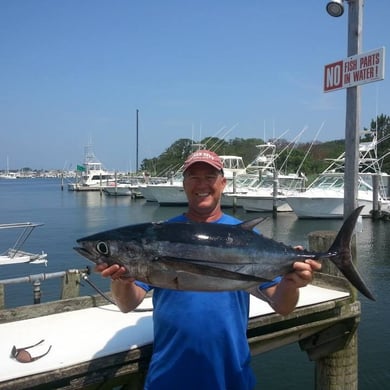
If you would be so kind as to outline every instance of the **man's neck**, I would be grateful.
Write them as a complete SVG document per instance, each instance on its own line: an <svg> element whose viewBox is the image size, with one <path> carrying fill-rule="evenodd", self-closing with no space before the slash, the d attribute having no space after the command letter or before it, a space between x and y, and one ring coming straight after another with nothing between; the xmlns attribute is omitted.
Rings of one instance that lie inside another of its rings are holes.
<svg viewBox="0 0 390 390"><path fill-rule="evenodd" d="M194 210L188 210L188 212L184 215L190 220L196 222L214 222L218 220L222 217L223 213L219 208L218 210L216 210L211 213L203 214L199 213Z"/></svg>

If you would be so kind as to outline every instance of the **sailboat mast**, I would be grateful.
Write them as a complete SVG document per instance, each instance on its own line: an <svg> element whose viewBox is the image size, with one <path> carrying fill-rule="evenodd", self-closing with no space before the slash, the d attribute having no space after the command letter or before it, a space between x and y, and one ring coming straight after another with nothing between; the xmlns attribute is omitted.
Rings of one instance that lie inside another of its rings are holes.
<svg viewBox="0 0 390 390"><path fill-rule="evenodd" d="M136 109L136 172L138 172L138 135L139 137L138 130L138 117L139 111L140 110Z"/></svg>

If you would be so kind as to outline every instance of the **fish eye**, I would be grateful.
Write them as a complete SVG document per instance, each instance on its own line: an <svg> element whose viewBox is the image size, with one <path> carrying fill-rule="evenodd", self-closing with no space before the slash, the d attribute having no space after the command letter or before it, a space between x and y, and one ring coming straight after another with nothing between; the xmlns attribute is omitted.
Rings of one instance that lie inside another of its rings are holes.
<svg viewBox="0 0 390 390"><path fill-rule="evenodd" d="M104 255L108 255L109 253L109 247L105 242L101 241L97 243L96 248L98 252Z"/></svg>

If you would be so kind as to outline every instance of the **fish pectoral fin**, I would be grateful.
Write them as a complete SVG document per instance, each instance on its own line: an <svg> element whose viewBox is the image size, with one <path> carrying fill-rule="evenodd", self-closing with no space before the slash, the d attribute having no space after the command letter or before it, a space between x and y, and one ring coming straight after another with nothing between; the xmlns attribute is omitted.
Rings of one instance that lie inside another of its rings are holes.
<svg viewBox="0 0 390 390"><path fill-rule="evenodd" d="M212 265L202 263L202 264L188 260L184 261L180 259L174 258L161 258L160 261L176 268L181 271L196 274L204 274L205 276L235 280L238 280L252 282L264 282L264 279L256 276L228 270L218 267L218 264Z"/></svg>

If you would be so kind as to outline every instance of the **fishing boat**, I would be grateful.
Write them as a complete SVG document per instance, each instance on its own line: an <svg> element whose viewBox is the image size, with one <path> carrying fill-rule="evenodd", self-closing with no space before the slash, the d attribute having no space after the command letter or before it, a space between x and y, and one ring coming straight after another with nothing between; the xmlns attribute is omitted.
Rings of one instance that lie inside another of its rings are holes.
<svg viewBox="0 0 390 390"><path fill-rule="evenodd" d="M76 178L75 182L68 183L68 191L90 191L103 190L103 188L112 184L115 183L115 172L108 171L104 168L102 163L97 159L92 150L91 144L85 147L84 161L83 165L77 165Z"/></svg>
<svg viewBox="0 0 390 390"><path fill-rule="evenodd" d="M153 199L158 202L162 206L182 206L187 205L188 201L184 191L183 184L183 175L181 169L177 173L170 178L164 183L150 184L149 183L147 187L148 191L148 200ZM145 194L143 188L140 192Z"/></svg>
<svg viewBox="0 0 390 390"><path fill-rule="evenodd" d="M246 212L269 212L273 211L284 212L291 212L292 210L287 201L287 195L292 192L299 190L304 186L304 177L293 174L288 175L277 175L274 177L264 177L257 186L249 187L246 193L238 194L237 201L243 208Z"/></svg>
<svg viewBox="0 0 390 390"><path fill-rule="evenodd" d="M47 263L47 254L42 251L41 253L33 253L22 250L22 248L25 242L35 228L43 224L28 222L21 222L23 223L18 223L0 224L0 230L22 229L22 231L16 240L13 246L3 252L0 256L0 265L9 265L21 263L25 263L38 264Z"/></svg>
<svg viewBox="0 0 390 390"><path fill-rule="evenodd" d="M220 156L223 166L224 175L228 182L233 180L233 178L241 175L245 175L247 174L247 170L242 157L241 156L229 155L220 155Z"/></svg>
<svg viewBox="0 0 390 390"><path fill-rule="evenodd" d="M161 206L184 206L188 204L187 198L183 188L183 177L182 166L177 172L168 179L166 183L151 184L147 186L148 191L147 199L155 199ZM233 183L233 179L242 175L246 174L246 170L245 165L241 156L223 155L219 155L223 164L224 175L227 179L228 183L226 191L229 191L229 183ZM146 193L145 189L141 189L141 193Z"/></svg>
<svg viewBox="0 0 390 390"><path fill-rule="evenodd" d="M114 183L111 185L107 186L103 188L103 192L107 195L112 196L133 196L133 191L138 189L138 185L134 186L130 184L118 182L119 183Z"/></svg>
<svg viewBox="0 0 390 390"><path fill-rule="evenodd" d="M287 192L301 189L304 185L304 176L296 174L283 174L277 171L275 161L278 156L275 144L268 142L268 143L257 145L259 152L255 160L246 167L247 174L253 180L240 181L240 176L237 181L236 186L233 190L225 191L222 196L222 206L232 205L232 199L236 200L234 205L243 207L245 211L252 212L268 212L276 210L280 212L292 210L286 200Z"/></svg>
<svg viewBox="0 0 390 390"><path fill-rule="evenodd" d="M290 193L287 197L287 201L298 218L322 218L326 219L339 218L343 218L344 210L344 174L345 152L335 159L332 159L330 164L308 187L306 191L302 192ZM361 142L359 146L359 164L358 183L357 202L359 206L364 206L361 214L364 218L370 216L373 209L375 186L378 191L378 205L380 209L386 210L390 210L389 187L390 189L390 175L381 171L380 161L390 153L390 151L379 159L377 155L377 141L375 132L371 132L373 136L372 142ZM374 180L378 180L378 184L374 185Z"/></svg>
<svg viewBox="0 0 390 390"><path fill-rule="evenodd" d="M168 182L168 178L164 176L162 176L150 177L148 174L140 184L139 182L138 190L140 194L140 196L148 202L157 202L157 199L155 198L154 191L154 187L158 185L163 185L167 183Z"/></svg>
<svg viewBox="0 0 390 390"><path fill-rule="evenodd" d="M242 207L240 195L245 194L249 191L250 188L256 187L260 183L261 179L257 175L249 174L242 174L228 181L224 190L221 197L221 205L223 208L238 207Z"/></svg>
<svg viewBox="0 0 390 390"><path fill-rule="evenodd" d="M124 177L109 183L109 185L104 187L103 190L104 193L109 196L129 196L135 198L141 197L141 194L139 190L141 178L132 177L128 178Z"/></svg>

